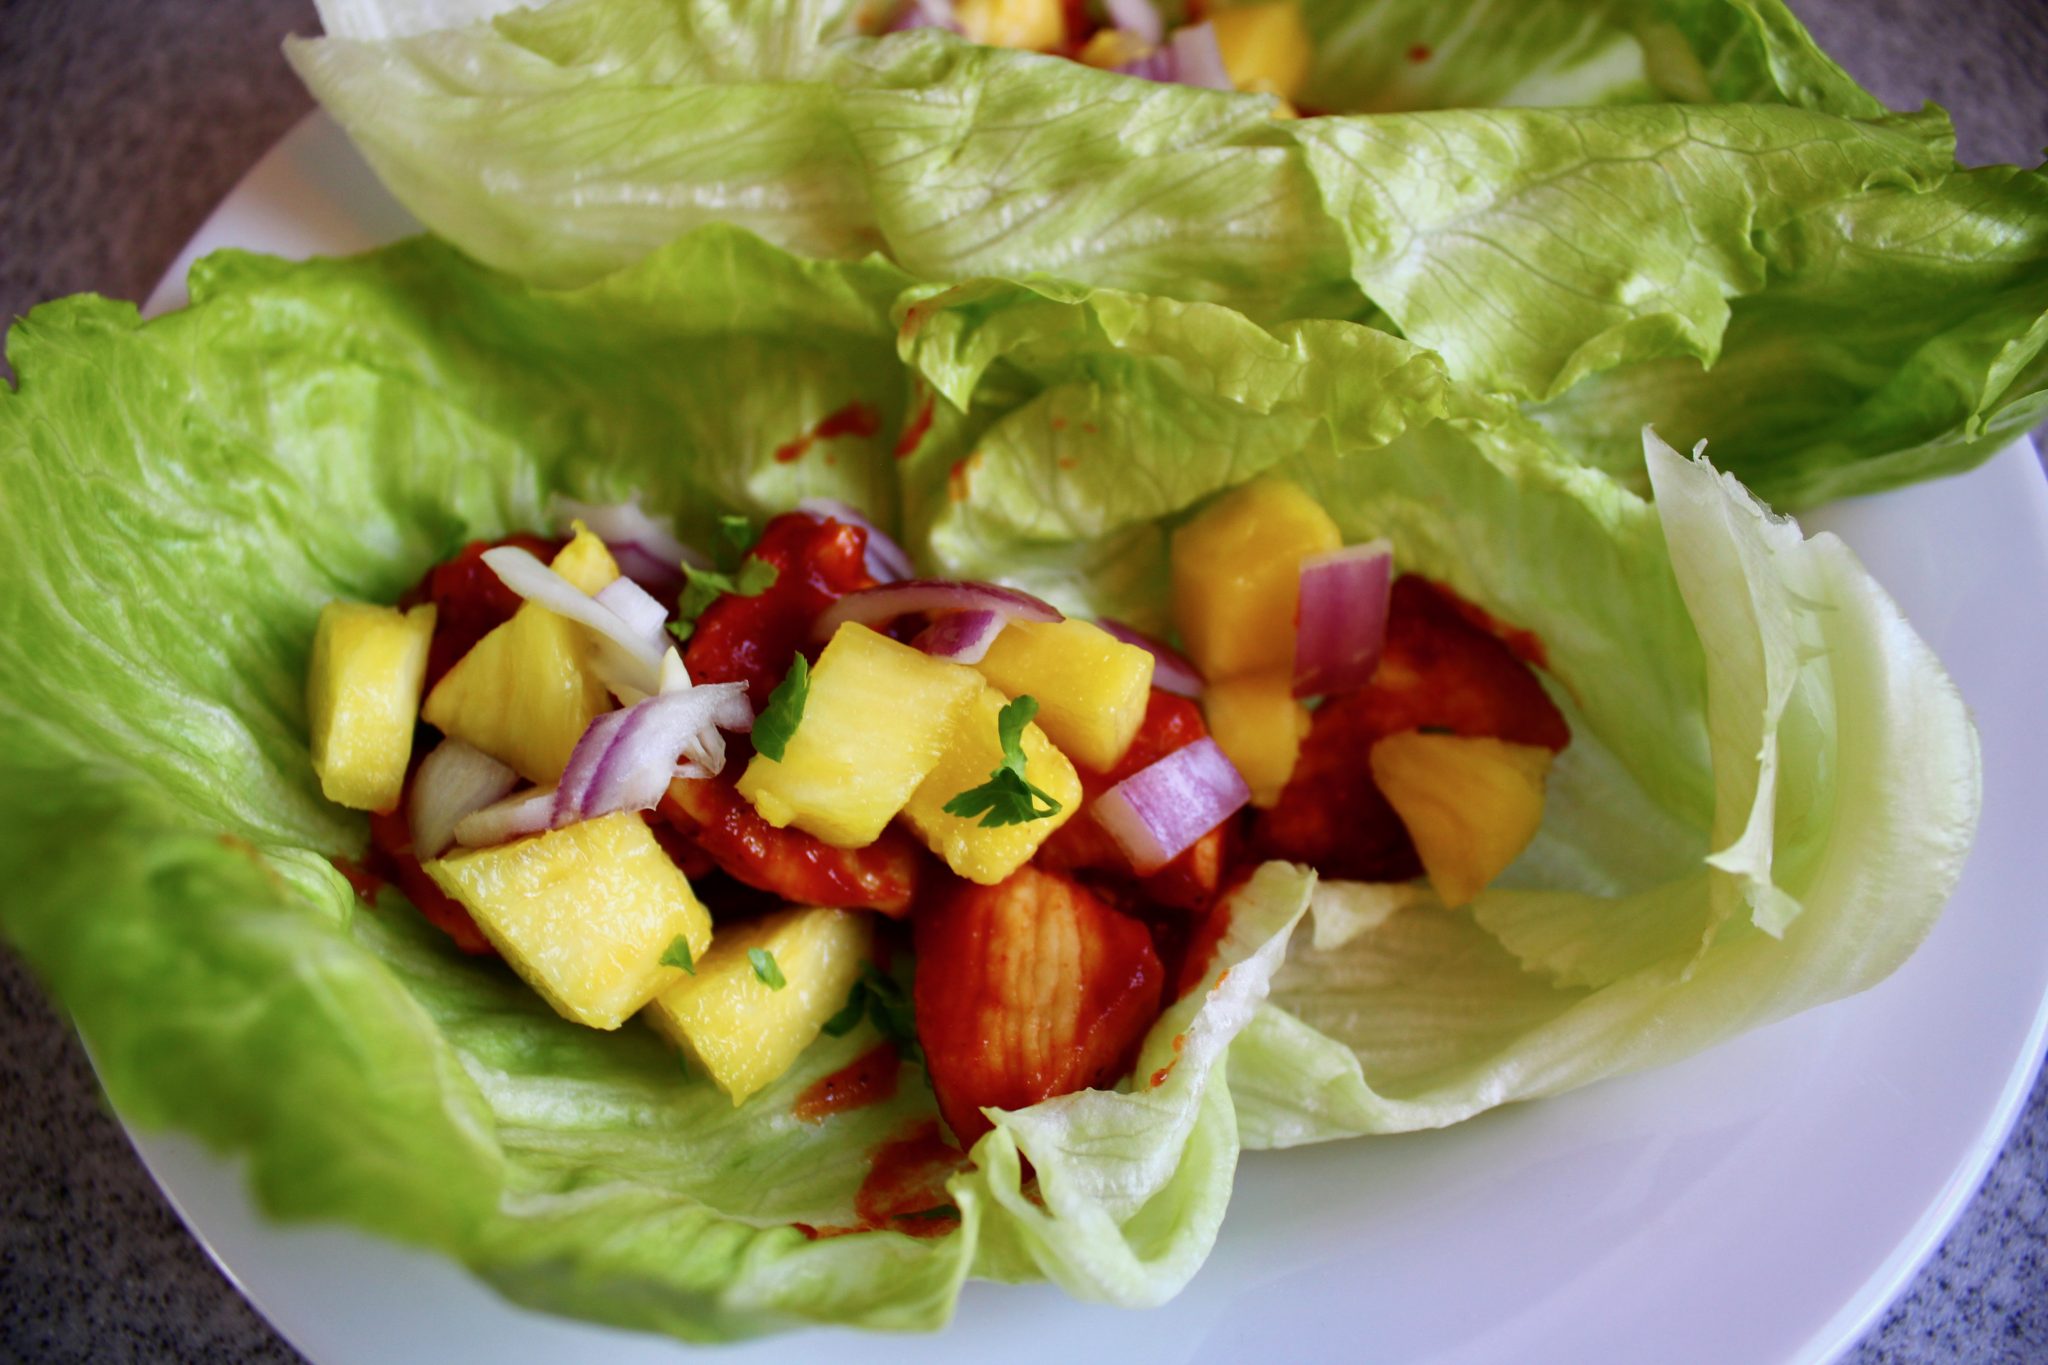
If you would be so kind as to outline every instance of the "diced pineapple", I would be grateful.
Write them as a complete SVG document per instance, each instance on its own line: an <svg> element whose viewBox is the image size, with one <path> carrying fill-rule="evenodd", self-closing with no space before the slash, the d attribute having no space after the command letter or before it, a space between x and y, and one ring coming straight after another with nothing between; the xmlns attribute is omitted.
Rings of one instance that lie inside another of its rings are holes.
<svg viewBox="0 0 2048 1365"><path fill-rule="evenodd" d="M872 947L871 921L866 915L837 909L795 908L720 928L715 946L696 963L696 970L659 994L646 1008L647 1021L703 1068L736 1105L784 1074L820 1032L822 1025L843 1007ZM785 983L776 989L762 979L749 955L753 949L766 953Z"/></svg>
<svg viewBox="0 0 2048 1365"><path fill-rule="evenodd" d="M593 719L611 708L610 695L592 671L593 643L586 628L533 602L523 603L511 620L492 630L449 670L426 700L423 717L444 733L503 761L529 780L545 785L559 780L577 741ZM615 562L599 538L582 529L557 555L550 566L584 592L593 594L620 576Z"/></svg>
<svg viewBox="0 0 2048 1365"><path fill-rule="evenodd" d="M1003 758L997 723L1006 697L992 685L984 685L975 703L966 708L942 759L915 792L903 813L910 825L956 874L983 885L997 884L1028 861L1046 839L1076 813L1084 791L1072 763L1055 747L1036 723L1027 725L1022 738L1027 780L1060 803L1060 810L1048 818L984 828L978 819L946 813L944 805L962 792L984 784Z"/></svg>
<svg viewBox="0 0 2048 1365"><path fill-rule="evenodd" d="M1268 674L1227 680L1207 687L1203 700L1209 732L1251 787L1253 805L1266 810L1275 805L1293 772L1302 742L1310 730L1312 715L1292 694L1290 676Z"/></svg>
<svg viewBox="0 0 2048 1365"><path fill-rule="evenodd" d="M602 540L578 521L571 541L558 552L550 563L552 569L584 593L594 595L621 576L615 560Z"/></svg>
<svg viewBox="0 0 2048 1365"><path fill-rule="evenodd" d="M1446 906L1457 908L1467 904L1523 851L1540 826L1544 802L1544 783L1553 755L1547 748L1509 743L1495 738L1403 731L1378 740L1369 753L1373 779L1406 827L1433 888Z"/></svg>
<svg viewBox="0 0 2048 1365"><path fill-rule="evenodd" d="M683 975L660 960L679 936L687 941L693 958L701 960L711 945L713 925L690 885L637 812L621 812L504 845L456 853L423 866L435 882L465 908L511 966L565 1018L596 1028L612 1029Z"/></svg>
<svg viewBox="0 0 2048 1365"><path fill-rule="evenodd" d="M764 819L778 828L794 825L830 844L851 849L872 843L940 761L962 712L982 690L982 679L969 667L940 660L851 622L837 631L813 668L803 716L780 761L756 754L737 786Z"/></svg>
<svg viewBox="0 0 2048 1365"><path fill-rule="evenodd" d="M379 812L393 810L399 802L409 761L436 610L430 603L403 612L390 608L336 600L322 609L315 634L306 692L311 761L327 799L351 808Z"/></svg>
<svg viewBox="0 0 2048 1365"><path fill-rule="evenodd" d="M1085 65L1107 70L1114 70L1142 59L1153 50L1152 45L1128 30L1116 28L1103 28L1095 33L1077 55L1077 59Z"/></svg>
<svg viewBox="0 0 2048 1365"><path fill-rule="evenodd" d="M954 7L954 16L964 35L971 41L988 45L1037 51L1052 51L1065 46L1067 30L1062 0L958 0Z"/></svg>
<svg viewBox="0 0 2048 1365"><path fill-rule="evenodd" d="M1292 102L1307 81L1312 61L1311 41L1297 0L1282 1L1220 10L1208 15L1221 49L1224 66L1237 90L1271 94Z"/></svg>
<svg viewBox="0 0 2048 1365"><path fill-rule="evenodd" d="M1008 697L1030 695L1040 704L1036 722L1055 745L1077 763L1106 772L1121 759L1143 721L1149 698L1154 661L1148 650L1119 641L1094 624L1072 619L1050 623L1012 622L1002 630L979 665L980 673Z"/></svg>
<svg viewBox="0 0 2048 1365"><path fill-rule="evenodd" d="M1251 674L1292 674L1300 561L1341 547L1341 535L1331 518L1298 486L1282 479L1261 479L1230 492L1175 532L1172 543L1173 617L1193 660L1210 684Z"/></svg>

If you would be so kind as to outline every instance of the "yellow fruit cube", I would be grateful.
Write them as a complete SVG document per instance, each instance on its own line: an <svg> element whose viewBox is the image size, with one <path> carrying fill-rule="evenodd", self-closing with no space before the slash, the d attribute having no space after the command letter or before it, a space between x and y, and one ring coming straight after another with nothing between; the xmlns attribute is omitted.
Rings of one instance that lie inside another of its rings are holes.
<svg viewBox="0 0 2048 1365"><path fill-rule="evenodd" d="M1076 812L1084 794L1075 768L1035 723L1026 726L1022 738L1027 780L1061 804L1058 812L1045 818L1009 825L982 827L979 817L963 817L945 812L944 805L960 793L985 783L1003 758L997 724L1006 697L993 686L984 685L977 700L966 709L942 759L915 792L902 814L927 845L958 875L984 885L993 885L1008 877L1031 858L1041 844Z"/></svg>
<svg viewBox="0 0 2048 1365"><path fill-rule="evenodd" d="M1221 10L1209 15L1228 74L1238 90L1275 95L1292 102L1309 78L1313 46L1297 0L1281 1Z"/></svg>
<svg viewBox="0 0 2048 1365"><path fill-rule="evenodd" d="M1341 548L1341 536L1331 517L1297 485L1281 479L1261 479L1229 492L1176 531L1172 541L1173 617L1188 653L1210 684L1255 673L1292 676L1300 561Z"/></svg>
<svg viewBox="0 0 2048 1365"><path fill-rule="evenodd" d="M647 1021L701 1067L736 1105L783 1075L818 1035L823 1024L844 1006L865 960L872 955L871 918L866 914L838 909L794 908L722 926L712 950L696 963L696 970L662 992L646 1009ZM784 985L770 986L778 973Z"/></svg>
<svg viewBox="0 0 2048 1365"><path fill-rule="evenodd" d="M1310 711L1291 694L1291 678L1283 675L1257 675L1210 685L1204 693L1204 709L1211 736L1241 773L1252 792L1252 803L1262 809L1275 805L1290 778L1311 723Z"/></svg>
<svg viewBox="0 0 2048 1365"><path fill-rule="evenodd" d="M1067 33L1064 8L1060 0L958 0L954 7L954 17L964 35L971 41L988 45L1037 51L1053 51L1065 46Z"/></svg>
<svg viewBox="0 0 2048 1365"><path fill-rule="evenodd" d="M424 604L408 611L337 600L323 608L316 628L306 694L311 761L327 799L349 808L379 812L394 809L399 802L409 761L436 609Z"/></svg>
<svg viewBox="0 0 2048 1365"><path fill-rule="evenodd" d="M1154 660L1148 650L1117 640L1095 624L1071 619L1052 623L1012 622L1001 631L977 668L993 685L1010 698L1029 694L1040 704L1036 722L1059 749L1076 762L1100 772L1109 770L1121 759L1143 721L1149 699Z"/></svg>
<svg viewBox="0 0 2048 1365"><path fill-rule="evenodd" d="M429 724L507 764L527 779L545 785L558 781L575 745L592 720L612 707L611 696L592 671L593 642L585 627L529 601L508 621L488 633L445 674L428 697L422 714ZM620 575L614 561L599 538L581 529L550 565L585 593L595 593Z"/></svg>
<svg viewBox="0 0 2048 1365"><path fill-rule="evenodd" d="M424 869L445 892L463 905L510 965L565 1018L596 1028L613 1029L684 974L661 961L679 936L687 941L693 959L702 960L712 943L712 921L689 884L637 812L621 812L504 845L461 852L424 864Z"/></svg>
<svg viewBox="0 0 2048 1365"><path fill-rule="evenodd" d="M1521 853L1540 826L1544 802L1544 783L1553 755L1548 748L1514 744L1492 738L1408 731L1386 736L1374 745L1368 757L1374 780L1409 832L1431 885L1446 907L1465 906Z"/></svg>
<svg viewBox="0 0 2048 1365"><path fill-rule="evenodd" d="M803 716L779 762L757 753L738 783L738 790L771 825L798 827L837 847L856 848L873 842L941 760L962 712L982 690L982 679L970 668L938 659L851 622L836 632L812 670Z"/></svg>

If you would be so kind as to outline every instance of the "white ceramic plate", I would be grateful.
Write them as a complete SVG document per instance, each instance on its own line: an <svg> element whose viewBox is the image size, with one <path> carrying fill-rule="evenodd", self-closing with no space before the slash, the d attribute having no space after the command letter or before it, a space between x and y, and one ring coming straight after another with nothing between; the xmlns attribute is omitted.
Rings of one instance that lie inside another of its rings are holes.
<svg viewBox="0 0 2048 1365"><path fill-rule="evenodd" d="M1047 1287L968 1286L951 1330L927 1339L816 1330L722 1351L723 1360L854 1362L1322 1359L1455 1362L1823 1361L1855 1341L1939 1240L2001 1146L2039 1060L2048 1023L2048 917L2040 914L2039 812L2048 809L2048 742L2040 680L2048 674L2048 489L2025 443L1964 478L1830 508L1807 523L1843 534L1942 657L1976 711L1985 741L1985 820L1960 890L1927 943L1895 977L1861 997L1809 1013L1663 1070L1491 1114L1451 1130L1246 1157L1218 1248L1191 1286L1170 1307L1137 1314L1078 1303ZM275 1327L318 1365L488 1359L500 1362L673 1361L677 1344L512 1308L452 1263L335 1228L272 1228L253 1212L237 1168L181 1138L137 1136L141 1154L193 1231ZM359 251L412 229L330 121L315 115L263 160L202 229L150 304L154 311L182 303L185 268L203 252L232 244L289 255Z"/></svg>

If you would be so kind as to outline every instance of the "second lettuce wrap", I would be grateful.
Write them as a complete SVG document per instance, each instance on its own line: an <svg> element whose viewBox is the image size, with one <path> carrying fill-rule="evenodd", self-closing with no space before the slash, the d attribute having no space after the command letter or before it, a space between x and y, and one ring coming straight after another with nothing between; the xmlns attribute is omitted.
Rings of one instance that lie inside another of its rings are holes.
<svg viewBox="0 0 2048 1365"><path fill-rule="evenodd" d="M914 1330L944 1323L966 1277L1051 1278L1075 1293L1131 1306L1162 1302L1188 1280L1217 1235L1240 1148L1425 1126L1647 1064L1870 984L1911 952L1954 883L1976 817L1976 739L1941 669L1843 547L1772 519L1712 469L1651 445L1654 504L1568 459L1511 405L1449 383L1437 356L1379 330L1332 320L1264 327L1224 308L1105 291L984 281L937 291L882 263L804 263L733 229L707 229L594 287L555 292L516 283L423 240L347 261L292 264L226 252L195 270L190 309L144 325L127 306L84 297L40 307L9 336L19 390L0 396L0 526L15 551L0 568L0 870L11 884L0 922L78 1022L125 1117L244 1154L261 1202L280 1217L342 1219L455 1256L520 1303L706 1341L820 1322ZM601 1035L560 1021L502 968L461 958L392 893L364 904L336 865L362 853L362 820L322 803L306 755L301 684L315 616L334 595L384 601L465 540L538 524L546 495L642 496L704 540L721 512L772 513L809 494L853 500L898 528L931 569L982 574L1146 621L1161 618L1165 530L1210 494L1270 469L1314 489L1351 537L1390 536L1401 560L1542 637L1572 730L1538 844L1470 913L1421 905L1333 951L1308 946L1312 876L1270 864L1240 893L1218 962L1153 1030L1138 1075L1182 1052L1161 1086L1071 1095L1002 1118L948 1187L961 1221L947 1236L804 1234L843 1223L874 1147L933 1118L929 1092L911 1071L895 1100L811 1125L790 1114L793 1096L872 1040L820 1040L791 1074L738 1110L639 1027ZM853 401L875 408L878 430L775 454Z"/></svg>

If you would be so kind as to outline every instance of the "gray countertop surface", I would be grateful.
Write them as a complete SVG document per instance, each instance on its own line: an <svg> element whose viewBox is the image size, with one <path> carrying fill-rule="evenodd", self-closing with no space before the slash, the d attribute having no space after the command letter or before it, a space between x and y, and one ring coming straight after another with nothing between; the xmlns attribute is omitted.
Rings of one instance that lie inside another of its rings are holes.
<svg viewBox="0 0 2048 1365"><path fill-rule="evenodd" d="M140 301L211 210L255 160L311 107L278 51L283 35L317 31L310 2L296 0L0 0L0 318L11 318L41 299L87 290ZM76 1037L17 958L0 947L0 1359L45 1361L293 1361L300 1359L237 1294L180 1224L108 1113ZM2037 0L1792 0L1827 48L1889 105L1906 109L1934 99L1955 114L1963 161L2035 164L2048 140L2048 7ZM2038 1076L2020 1120L1977 1195L1936 1252L1847 1362L2048 1362L2048 1085Z"/></svg>

